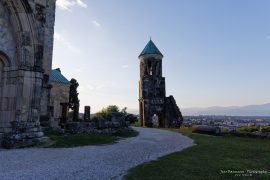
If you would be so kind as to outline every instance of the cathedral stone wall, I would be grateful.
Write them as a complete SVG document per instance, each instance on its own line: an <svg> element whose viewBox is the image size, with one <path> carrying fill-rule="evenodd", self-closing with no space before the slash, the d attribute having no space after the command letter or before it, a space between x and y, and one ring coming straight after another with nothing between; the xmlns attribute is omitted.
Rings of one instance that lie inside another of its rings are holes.
<svg viewBox="0 0 270 180"><path fill-rule="evenodd" d="M39 120L41 115L49 115L49 101L50 87L48 83L49 75L51 70L53 42L55 11L55 0L1 0L0 3L0 101L0 134L10 141L12 145L16 146L16 144L20 146L38 142L38 139L42 139L43 134L41 131Z"/></svg>

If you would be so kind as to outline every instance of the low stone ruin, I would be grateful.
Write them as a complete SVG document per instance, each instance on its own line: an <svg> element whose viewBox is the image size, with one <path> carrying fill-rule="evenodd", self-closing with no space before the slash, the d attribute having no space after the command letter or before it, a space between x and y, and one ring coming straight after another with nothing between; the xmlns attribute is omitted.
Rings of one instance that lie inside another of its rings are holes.
<svg viewBox="0 0 270 180"><path fill-rule="evenodd" d="M167 127L175 127L179 128L183 121L183 118L178 106L177 105L175 100L173 96L170 96L165 98L165 104L164 102L163 112L164 118L167 122Z"/></svg>
<svg viewBox="0 0 270 180"><path fill-rule="evenodd" d="M107 134L112 134L120 130L130 129L131 119L129 114L118 112L108 114L106 117L96 117L90 120L90 108L88 105L85 109L84 119L76 122L71 122L67 121L67 118L65 114L60 120L58 128L54 127L63 133L69 133L73 134L84 133ZM10 133L4 134L2 142L2 146L5 148L15 148L28 147L34 145L32 144L38 145L46 142L50 139L44 136L44 134L38 124L31 123L31 128L25 128L30 126L29 124L25 124L21 122L19 123L15 121L11 123L13 131ZM24 123L29 123L28 121ZM36 133L32 132L35 131Z"/></svg>
<svg viewBox="0 0 270 180"><path fill-rule="evenodd" d="M102 117L97 117L92 120L85 121L79 122L67 122L65 130L69 133L75 133L73 134L80 133L104 133L109 134L114 133L120 130L129 129L130 129L130 123L126 115L122 113L110 113L106 118Z"/></svg>

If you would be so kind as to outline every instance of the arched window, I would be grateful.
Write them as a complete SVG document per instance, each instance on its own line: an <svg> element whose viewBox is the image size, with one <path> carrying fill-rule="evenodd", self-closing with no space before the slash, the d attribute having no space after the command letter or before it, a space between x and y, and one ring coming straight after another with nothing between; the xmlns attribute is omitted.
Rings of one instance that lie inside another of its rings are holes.
<svg viewBox="0 0 270 180"><path fill-rule="evenodd" d="M152 69L153 71L152 66L152 62L150 61L148 61L148 75L152 75Z"/></svg>

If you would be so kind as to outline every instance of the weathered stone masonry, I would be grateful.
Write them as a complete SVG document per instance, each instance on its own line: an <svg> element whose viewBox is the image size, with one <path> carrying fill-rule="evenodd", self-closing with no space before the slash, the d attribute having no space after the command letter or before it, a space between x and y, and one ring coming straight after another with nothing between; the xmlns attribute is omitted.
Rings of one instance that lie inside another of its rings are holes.
<svg viewBox="0 0 270 180"><path fill-rule="evenodd" d="M44 140L39 121L41 115L49 118L49 100L50 88L48 81L52 63L53 40L55 13L55 0L1 0L0 3L0 103L0 140L4 135L15 146L21 146L34 144Z"/></svg>
<svg viewBox="0 0 270 180"><path fill-rule="evenodd" d="M139 102L140 120L142 126L153 127L153 117L155 114L158 118L158 127L179 127L182 122L182 116L180 111L173 97L173 96L166 97L165 83L165 79L162 75L162 60L163 56L155 45L152 40L150 40L139 56L140 64L140 70L139 93Z"/></svg>

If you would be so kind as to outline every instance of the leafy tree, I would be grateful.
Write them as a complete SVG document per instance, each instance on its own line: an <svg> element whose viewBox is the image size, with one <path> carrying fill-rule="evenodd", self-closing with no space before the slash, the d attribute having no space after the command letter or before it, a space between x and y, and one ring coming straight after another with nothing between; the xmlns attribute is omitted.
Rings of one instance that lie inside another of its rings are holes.
<svg viewBox="0 0 270 180"><path fill-rule="evenodd" d="M115 105L111 105L106 108L106 112L109 113L119 112L119 107Z"/></svg>
<svg viewBox="0 0 270 180"><path fill-rule="evenodd" d="M78 97L79 93L78 94L77 89L79 85L79 84L76 79L71 79L70 84L71 82L70 89L69 100L70 106L69 106L73 111L73 121L74 121L78 120L79 112L79 102L80 102Z"/></svg>
<svg viewBox="0 0 270 180"><path fill-rule="evenodd" d="M126 121L128 121L133 124L134 123L138 121L138 119L136 115L132 114L126 112L127 108L127 107L124 108L120 111L118 106L114 105L111 105L107 107L102 109L101 111L97 112L94 119L98 118L96 117L101 117L101 115L104 119L105 118L111 113L120 113L124 116Z"/></svg>
<svg viewBox="0 0 270 180"><path fill-rule="evenodd" d="M96 113L97 118L98 117L101 116L106 117L111 113L120 112L119 109L119 107L115 105L109 105L108 107L104 108L100 111Z"/></svg>

